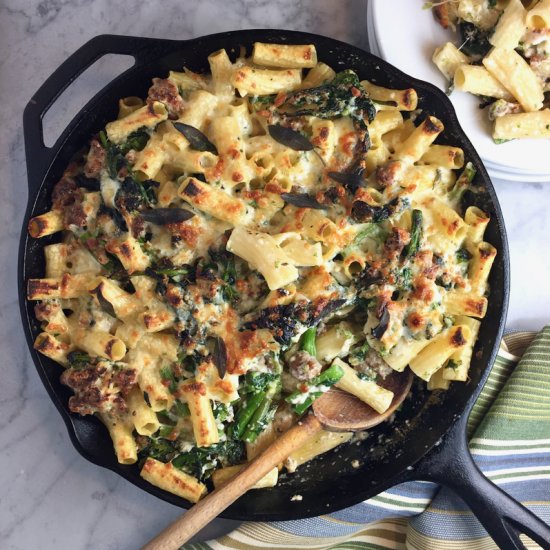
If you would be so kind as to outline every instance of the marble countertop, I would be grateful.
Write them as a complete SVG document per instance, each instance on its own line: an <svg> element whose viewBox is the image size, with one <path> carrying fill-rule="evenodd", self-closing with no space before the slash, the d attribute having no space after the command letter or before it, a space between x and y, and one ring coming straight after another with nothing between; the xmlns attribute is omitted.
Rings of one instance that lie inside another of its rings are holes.
<svg viewBox="0 0 550 550"><path fill-rule="evenodd" d="M327 35L367 49L366 0L225 0L165 0L161 2L145 2L93 0L4 0L0 6L0 119L4 128L0 135L0 229L4 237L0 245L0 317L5 328L0 337L0 354L3 358L0 379L0 545L4 550L51 549L135 549L180 514L181 510L135 488L121 478L82 459L73 448L60 417L43 388L32 363L21 328L17 300L16 257L21 223L27 197L26 173L21 120L24 107L39 86L66 57L95 35L108 33L184 39L226 30L265 27L295 29ZM511 248L512 284L508 329L538 329L550 320L550 257L547 237L550 233L550 184L523 184L495 181L504 214ZM122 68L120 60L110 60L83 76L62 109L49 113L45 121L46 138L49 143L88 98ZM218 520L201 537L210 537L232 529L237 522Z"/></svg>

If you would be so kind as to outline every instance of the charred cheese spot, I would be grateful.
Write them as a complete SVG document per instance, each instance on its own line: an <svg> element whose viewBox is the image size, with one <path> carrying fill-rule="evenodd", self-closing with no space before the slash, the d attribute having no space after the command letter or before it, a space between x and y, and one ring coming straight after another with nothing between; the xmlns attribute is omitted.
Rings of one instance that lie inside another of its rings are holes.
<svg viewBox="0 0 550 550"><path fill-rule="evenodd" d="M425 120L422 127L424 133L430 136L442 132L444 128L442 123L434 117L428 116Z"/></svg>
<svg viewBox="0 0 550 550"><path fill-rule="evenodd" d="M344 154L349 157L353 156L355 146L357 142L357 136L355 132L349 132L339 137L339 144Z"/></svg>
<svg viewBox="0 0 550 550"><path fill-rule="evenodd" d="M192 179L191 179L183 191L184 194L191 197L197 197L200 193L201 195L201 190Z"/></svg>
<svg viewBox="0 0 550 550"><path fill-rule="evenodd" d="M421 279L415 283L413 297L424 302L429 303L433 300L434 293L431 281L425 279Z"/></svg>
<svg viewBox="0 0 550 550"><path fill-rule="evenodd" d="M493 248L489 247L480 246L479 249L480 258L483 260L487 260L489 258L493 257L496 253L496 252Z"/></svg>
<svg viewBox="0 0 550 550"><path fill-rule="evenodd" d="M48 355L55 351L62 350L69 350L69 345L55 340L55 339L48 335L40 335L36 340L34 344L34 348L38 351L46 355Z"/></svg>
<svg viewBox="0 0 550 550"><path fill-rule="evenodd" d="M113 339L112 339L108 341L105 347L105 352L107 356L112 357L113 346L117 343L117 341Z"/></svg>
<svg viewBox="0 0 550 550"><path fill-rule="evenodd" d="M227 394L231 394L234 390L235 389L233 385L230 381L222 379L216 382L215 385L217 387L225 393Z"/></svg>
<svg viewBox="0 0 550 550"><path fill-rule="evenodd" d="M46 219L38 217L33 218L29 221L28 228L28 232L33 238L37 238L41 235L46 233L49 225Z"/></svg>
<svg viewBox="0 0 550 550"><path fill-rule="evenodd" d="M183 384L181 388L183 392L188 394L195 393L204 396L206 395L206 385L201 382L193 382L189 383Z"/></svg>
<svg viewBox="0 0 550 550"><path fill-rule="evenodd" d="M412 330L418 330L422 328L425 322L424 318L421 314L417 312L412 312L407 318L407 323L408 327Z"/></svg>
<svg viewBox="0 0 550 550"><path fill-rule="evenodd" d="M468 301L467 299L466 305L469 311L479 316L483 315L485 305L484 300L469 299Z"/></svg>
<svg viewBox="0 0 550 550"><path fill-rule="evenodd" d="M416 93L414 89L409 88L404 91L402 99L403 101L404 106L408 109L412 108L412 107L414 103L414 98L416 97Z"/></svg>
<svg viewBox="0 0 550 550"><path fill-rule="evenodd" d="M230 158L234 160L240 157L240 153L239 150L233 147L232 147L227 150L227 154Z"/></svg>
<svg viewBox="0 0 550 550"><path fill-rule="evenodd" d="M73 278L67 273L62 276L61 283L60 287L62 296L66 295L71 285L72 279Z"/></svg>
<svg viewBox="0 0 550 550"><path fill-rule="evenodd" d="M27 299L32 300L36 299L41 296L47 296L59 290L59 284L56 280L40 279L30 279L27 284Z"/></svg>
<svg viewBox="0 0 550 550"><path fill-rule="evenodd" d="M172 318L172 315L168 312L162 312L156 312L153 314L147 314L147 313L143 315L143 321L146 328L151 331L157 329L164 327Z"/></svg>
<svg viewBox="0 0 550 550"><path fill-rule="evenodd" d="M455 347L461 347L465 345L466 344L466 340L464 337L461 326L460 328L459 326L453 333L451 337L451 344Z"/></svg>
<svg viewBox="0 0 550 550"><path fill-rule="evenodd" d="M265 190L268 192L280 195L281 194L285 192L285 189L280 185L276 182L271 182L266 185Z"/></svg>
<svg viewBox="0 0 550 550"><path fill-rule="evenodd" d="M181 287L175 285L169 284L167 287L165 295L166 299L170 305L176 309L182 307L184 303Z"/></svg>
<svg viewBox="0 0 550 550"><path fill-rule="evenodd" d="M179 223L169 224L165 226L170 233L174 236L184 241L189 247L194 248L197 244L199 238L201 234L201 229L197 227L186 222L181 222Z"/></svg>

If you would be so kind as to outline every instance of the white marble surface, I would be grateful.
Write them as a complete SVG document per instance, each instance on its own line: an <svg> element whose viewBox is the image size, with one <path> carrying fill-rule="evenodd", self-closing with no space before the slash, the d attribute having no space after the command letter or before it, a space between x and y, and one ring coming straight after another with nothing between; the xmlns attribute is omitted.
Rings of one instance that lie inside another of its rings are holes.
<svg viewBox="0 0 550 550"><path fill-rule="evenodd" d="M187 38L224 30L264 27L297 29L331 36L367 49L365 0L225 0L166 0L154 2L91 0L4 0L0 4L0 85L0 231L4 236L0 246L0 317L5 328L0 337L0 547L5 550L50 549L134 549L181 513L179 509L142 492L117 476L85 461L72 447L60 417L50 402L30 360L20 323L17 301L16 258L20 227L27 196L21 119L24 106L46 77L71 53L95 34L112 33L174 38ZM509 233L512 262L512 290L508 327L514 329L537 329L550 320L550 257L547 237L550 233L550 218L546 215L550 202L550 185L496 182ZM59 124L48 125L47 134L54 137L60 126L71 118L92 89L99 89L122 65L116 62L88 74L75 90L69 106L54 112ZM209 529L208 536L234 527L235 522L219 520Z"/></svg>

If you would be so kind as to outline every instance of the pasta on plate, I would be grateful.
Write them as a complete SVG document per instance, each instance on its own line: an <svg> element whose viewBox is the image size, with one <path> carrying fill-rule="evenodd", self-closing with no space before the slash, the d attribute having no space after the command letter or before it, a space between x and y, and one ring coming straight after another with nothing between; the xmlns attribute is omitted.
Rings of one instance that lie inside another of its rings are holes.
<svg viewBox="0 0 550 550"><path fill-rule="evenodd" d="M92 138L87 152L70 164L53 190L51 210L29 220L29 234L36 239L58 234L59 239L46 239L44 278L28 280L28 294L41 327L34 348L62 366L61 380L75 392L68 404L73 414L95 414L108 428L119 463L138 464L144 480L193 502L232 476L308 410L314 400L334 386L351 392L381 414L389 408L394 394L382 386L387 374L409 368L432 390L447 389L452 382L465 383L478 329L487 309L488 275L497 250L483 239L489 216L483 209L483 193L475 184L475 170L460 148L435 142L444 130L443 122L419 109L415 89L391 90L364 80L348 68L339 72L318 60L314 45L255 44L252 55L231 60L223 49L209 55L210 74L197 74L187 69L154 79L147 98L121 98L118 117ZM353 434L322 432L284 461L288 471L349 440ZM277 482L279 469L273 470L256 487L273 487Z"/></svg>
<svg viewBox="0 0 550 550"><path fill-rule="evenodd" d="M451 88L475 94L481 98L483 107L488 107L488 117L493 122L493 138L497 143L520 138L550 138L550 0L450 0L431 3L436 20L445 28L459 28L460 38L458 47L450 41L437 48L433 55L433 61L449 81Z"/></svg>

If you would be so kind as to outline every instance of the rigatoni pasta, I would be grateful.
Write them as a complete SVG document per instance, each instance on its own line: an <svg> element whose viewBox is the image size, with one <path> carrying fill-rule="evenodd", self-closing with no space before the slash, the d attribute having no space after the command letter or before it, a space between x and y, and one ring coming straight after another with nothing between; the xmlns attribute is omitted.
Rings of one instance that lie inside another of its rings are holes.
<svg viewBox="0 0 550 550"><path fill-rule="evenodd" d="M484 238L491 214L480 207L483 190L475 185L475 169L459 147L439 141L444 122L419 109L415 89L394 90L318 61L313 45L255 44L252 56L232 60L224 49L209 55L210 75L199 75L185 68L154 79L146 99L127 97L119 102L119 117L92 139L89 151L74 161L54 188L51 209L29 221L30 236L47 239L45 276L27 281L27 299L34 301L39 330L34 348L62 366L61 381L74 391L68 403L73 414L96 415L108 429L118 461L137 465L144 480L195 503L212 487L224 483L306 412L317 398L334 387L353 394L381 415L391 406L394 394L383 386L386 378L409 368L433 391L466 381L480 323L488 308L488 276L497 251ZM351 439L353 434L322 432L288 457L283 466L289 471ZM443 67L466 59L450 47L439 57ZM273 487L279 479L276 468L257 487Z"/></svg>

